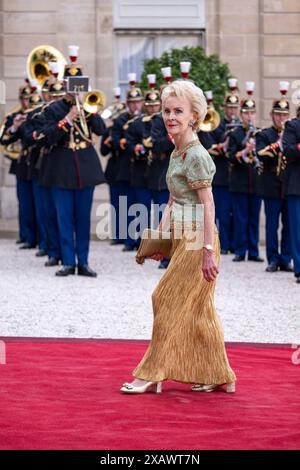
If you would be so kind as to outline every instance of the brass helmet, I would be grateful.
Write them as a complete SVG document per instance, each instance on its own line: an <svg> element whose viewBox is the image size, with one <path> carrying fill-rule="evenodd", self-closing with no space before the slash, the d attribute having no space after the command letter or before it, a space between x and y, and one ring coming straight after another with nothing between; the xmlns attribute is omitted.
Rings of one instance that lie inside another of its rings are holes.
<svg viewBox="0 0 300 470"><path fill-rule="evenodd" d="M246 92L248 96L248 97L242 100L241 103L241 112L256 111L256 103L252 96L255 88L255 82L251 81L247 81L246 84Z"/></svg>
<svg viewBox="0 0 300 470"><path fill-rule="evenodd" d="M25 85L24 85L19 88L19 99L23 99L30 98L31 92L32 94L31 88L29 84Z"/></svg>
<svg viewBox="0 0 300 470"><path fill-rule="evenodd" d="M152 105L159 105L161 104L160 95L159 91L154 89L151 89L145 93L145 106Z"/></svg>
<svg viewBox="0 0 300 470"><path fill-rule="evenodd" d="M66 91L65 89L64 82L58 80L51 84L50 83L49 91L49 95L52 97L61 97L66 95Z"/></svg>
<svg viewBox="0 0 300 470"><path fill-rule="evenodd" d="M39 90L35 90L31 95L29 99L29 107L25 112L24 110L24 114L28 114L29 113L35 109L43 104L44 102L38 91Z"/></svg>
<svg viewBox="0 0 300 470"><path fill-rule="evenodd" d="M290 105L288 100L286 97L287 92L289 87L289 82L284 81L280 81L279 84L280 91L281 97L280 99L275 99L272 104L272 112L275 113L280 113L289 114L290 110Z"/></svg>
<svg viewBox="0 0 300 470"><path fill-rule="evenodd" d="M140 101L144 100L144 97L142 92L140 88L136 87L132 87L127 93L127 102Z"/></svg>

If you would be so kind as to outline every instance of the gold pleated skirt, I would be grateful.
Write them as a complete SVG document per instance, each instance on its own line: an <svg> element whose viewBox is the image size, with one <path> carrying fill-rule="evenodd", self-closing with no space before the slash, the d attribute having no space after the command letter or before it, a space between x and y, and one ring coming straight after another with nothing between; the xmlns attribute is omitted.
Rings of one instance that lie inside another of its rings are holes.
<svg viewBox="0 0 300 470"><path fill-rule="evenodd" d="M167 270L152 294L153 313L154 317L152 336L151 342L143 358L133 372L134 377L154 382L166 380L172 380L186 383L219 384L229 383L235 381L236 377L229 364L225 348L222 327L214 305L215 282L208 282L203 278L202 265L203 248L188 250L188 240L184 234L182 238L174 238L174 229L172 229L172 257ZM220 259L220 245L217 231L216 230L214 247L218 264Z"/></svg>

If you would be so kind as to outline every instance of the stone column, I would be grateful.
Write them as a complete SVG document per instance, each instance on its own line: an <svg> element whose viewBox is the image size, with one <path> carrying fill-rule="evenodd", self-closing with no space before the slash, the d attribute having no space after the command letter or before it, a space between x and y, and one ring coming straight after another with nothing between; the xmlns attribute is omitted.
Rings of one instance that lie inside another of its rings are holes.
<svg viewBox="0 0 300 470"><path fill-rule="evenodd" d="M96 86L102 90L107 95L108 103L110 103L113 99L113 87L117 85L115 73L114 50L113 14L113 4L112 0L96 0L96 78Z"/></svg>
<svg viewBox="0 0 300 470"><path fill-rule="evenodd" d="M232 0L207 0L206 4L207 26L207 53L211 54L214 53L218 54L223 62L227 62L233 75L238 78L241 95L245 95L245 81L252 80L256 82L255 96L258 106L258 116L260 119L260 99L261 95L260 76L260 17L259 0L250 0L238 2L234 2L234 10Z"/></svg>
<svg viewBox="0 0 300 470"><path fill-rule="evenodd" d="M261 4L263 19L262 49L263 55L262 59L263 107L263 118L266 123L269 119L269 114L272 102L275 97L279 97L278 83L281 79L290 81L290 89L288 95L290 98L297 88L300 89L300 57L299 42L300 20L300 4L299 0L262 0ZM292 118L295 114L295 105L292 104Z"/></svg>

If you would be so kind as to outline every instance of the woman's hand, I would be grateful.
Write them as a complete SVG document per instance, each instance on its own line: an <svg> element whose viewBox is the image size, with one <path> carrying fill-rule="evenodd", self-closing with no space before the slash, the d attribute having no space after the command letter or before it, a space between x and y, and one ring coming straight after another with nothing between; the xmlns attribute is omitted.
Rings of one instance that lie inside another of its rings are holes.
<svg viewBox="0 0 300 470"><path fill-rule="evenodd" d="M216 261L214 252L208 250L204 248L203 249L203 255L202 270L204 277L206 281L211 282L215 280L219 272Z"/></svg>
<svg viewBox="0 0 300 470"><path fill-rule="evenodd" d="M160 261L165 257L160 253L157 253L153 254L153 255L148 258L151 259L152 259L156 261Z"/></svg>

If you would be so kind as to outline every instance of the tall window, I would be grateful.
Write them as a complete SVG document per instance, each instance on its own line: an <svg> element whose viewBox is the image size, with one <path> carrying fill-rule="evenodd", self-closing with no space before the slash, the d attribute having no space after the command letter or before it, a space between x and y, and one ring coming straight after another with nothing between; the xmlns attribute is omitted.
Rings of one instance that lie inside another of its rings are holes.
<svg viewBox="0 0 300 470"><path fill-rule="evenodd" d="M115 75L123 91L123 97L128 86L127 77L128 72L136 72L138 81L143 70L144 59L159 57L164 51L168 51L173 48L181 48L185 46L193 46L204 45L205 15L205 0L170 0L113 0L114 8L115 56Z"/></svg>
<svg viewBox="0 0 300 470"><path fill-rule="evenodd" d="M203 32L191 33L187 31L178 33L174 31L164 32L165 33L157 32L157 34L140 31L133 34L123 33L118 33L115 38L116 44L115 49L117 53L115 58L116 62L116 75L122 90L123 96L128 86L127 76L129 72L136 72L138 82L144 69L144 60L160 56L163 52L171 50L173 48L181 48L185 46L195 47L200 45L204 46L204 37Z"/></svg>

